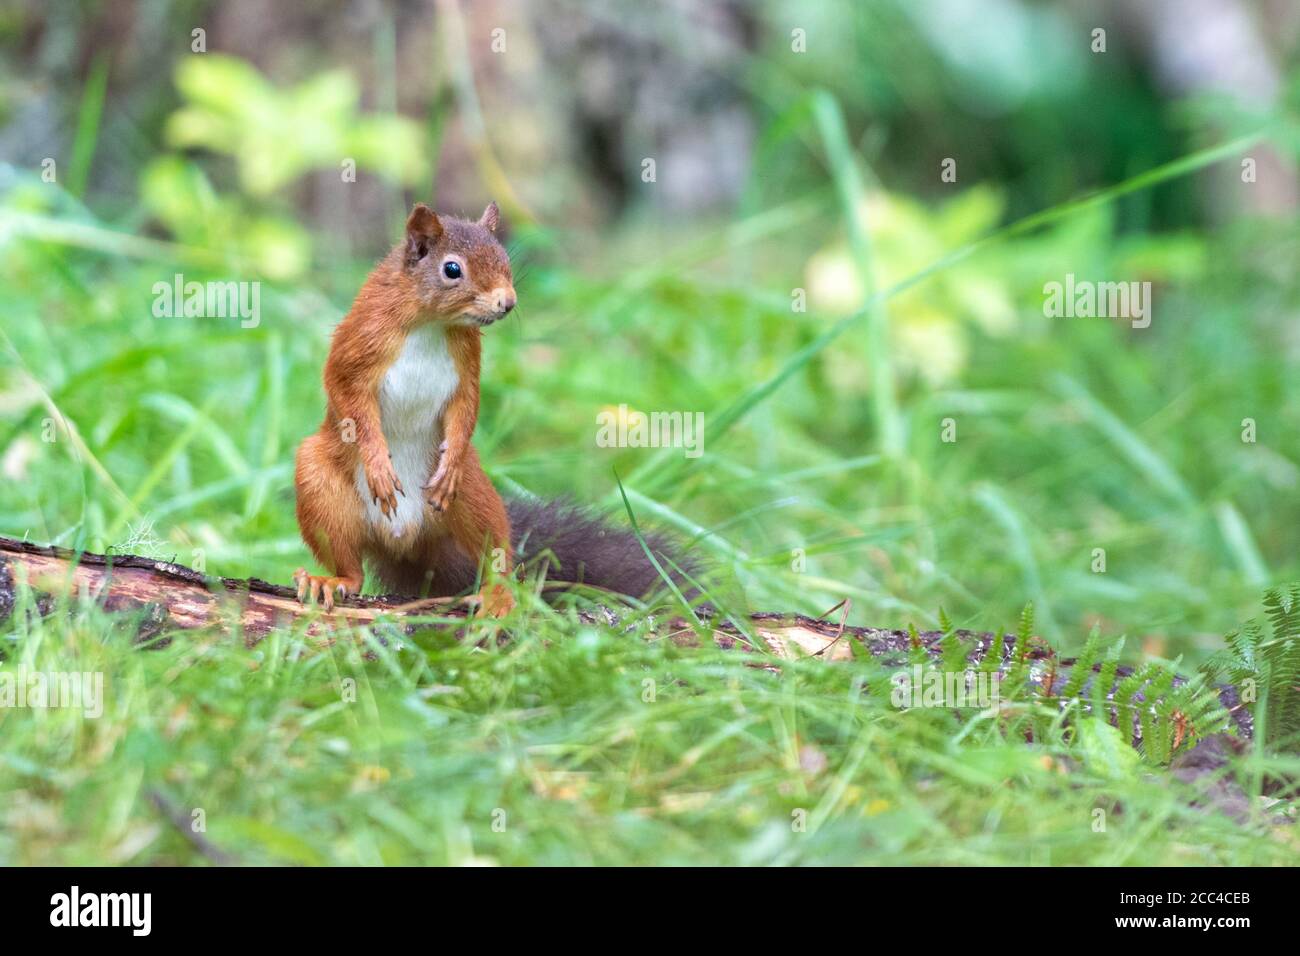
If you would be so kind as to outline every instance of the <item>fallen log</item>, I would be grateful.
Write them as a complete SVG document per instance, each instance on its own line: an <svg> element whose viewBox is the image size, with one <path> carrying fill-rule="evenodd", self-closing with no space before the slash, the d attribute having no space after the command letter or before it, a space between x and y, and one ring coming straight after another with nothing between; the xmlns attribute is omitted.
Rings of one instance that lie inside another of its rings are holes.
<svg viewBox="0 0 1300 956"><path fill-rule="evenodd" d="M30 587L37 614L48 615L66 598L94 601L108 611L133 613L139 618L137 640L165 642L179 631L211 627L239 631L248 647L254 646L274 629L305 620L306 634L326 643L351 626L394 626L408 632L433 626L462 626L473 609L461 598L356 597L338 602L331 613L299 602L294 589L260 580L213 577L175 563L141 555L104 555L40 545L0 536L0 623L8 619L18 605L21 587ZM719 648L756 652L754 664L776 668L778 661L812 657L828 661L847 661L864 654L901 669L909 665L918 646L937 659L943 634L846 625L847 602L838 621L798 614L762 612L751 614L744 625L701 613L705 628ZM1044 640L1034 637L1028 649L1029 677L1040 700L1049 700L1067 680L1074 660L1060 657ZM958 630L957 636L970 646L968 665L978 667L997 643L995 634ZM1219 687L1220 698L1243 737L1251 734L1251 716L1232 687ZM699 629L679 617L661 622L661 634L684 646L699 643ZM618 612L601 605L577 612L588 625L623 626ZM1016 635L1003 635L999 673L1008 671L1016 652ZM1130 668L1119 668L1121 678L1133 672ZM1134 726L1134 741L1140 742L1140 730Z"/></svg>
<svg viewBox="0 0 1300 956"><path fill-rule="evenodd" d="M40 613L47 614L61 596L93 600L108 611L145 612L141 637L151 639L169 630L237 626L251 648L273 630L307 618L307 634L327 638L343 626L362 626L408 618L441 618L450 623L471 615L473 608L461 598L357 597L339 601L331 613L298 601L295 589L254 578L246 580L209 576L186 566L142 555L105 555L40 545L0 536L0 621L9 617L24 583L32 589ZM763 643L762 649L781 660L813 655L828 660L849 660L854 654L849 642L856 641L872 656L906 655L911 645L908 631L848 626L844 623L802 615L758 612L750 616L748 631ZM711 621L703 615L720 647L749 646L743 630L730 621ZM578 612L588 624L619 625L619 614L604 607ZM668 636L689 643L696 633L683 619L665 622ZM923 632L917 636L924 644L937 646L940 632ZM1051 656L1051 649L1045 644L1031 652L1037 657ZM992 633L978 636L991 643Z"/></svg>

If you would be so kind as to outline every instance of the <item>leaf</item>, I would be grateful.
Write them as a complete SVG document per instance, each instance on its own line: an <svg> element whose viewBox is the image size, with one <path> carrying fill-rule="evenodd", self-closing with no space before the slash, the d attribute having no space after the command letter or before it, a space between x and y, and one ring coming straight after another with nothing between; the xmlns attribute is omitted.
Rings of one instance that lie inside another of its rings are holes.
<svg viewBox="0 0 1300 956"><path fill-rule="evenodd" d="M252 66L235 58L213 54L187 59L177 71L176 83L185 101L168 119L167 138L174 147L201 148L235 159L243 191L256 197L269 197L311 169L336 168L342 157L352 158L370 172L398 183L414 184L426 169L424 138L419 124L393 113L360 113L360 89L354 77L345 70L327 70L289 88L275 87Z"/></svg>
<svg viewBox="0 0 1300 956"><path fill-rule="evenodd" d="M1087 769L1095 774L1111 779L1132 778L1140 762L1140 755L1128 743L1120 731L1097 717L1087 717L1078 723L1077 747Z"/></svg>

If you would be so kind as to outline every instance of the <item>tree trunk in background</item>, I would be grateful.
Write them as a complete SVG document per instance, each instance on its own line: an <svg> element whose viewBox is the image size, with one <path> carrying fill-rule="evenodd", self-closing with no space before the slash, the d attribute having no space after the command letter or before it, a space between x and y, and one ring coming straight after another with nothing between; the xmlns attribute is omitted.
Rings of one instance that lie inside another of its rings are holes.
<svg viewBox="0 0 1300 956"><path fill-rule="evenodd" d="M1280 105L1285 77L1270 39L1278 32L1295 31L1300 22L1295 5L1288 9L1229 0L1113 0L1112 12L1122 21L1130 22L1142 39L1156 80L1170 94L1180 97L1214 94L1230 97L1245 110L1261 114ZM1300 202L1300 188L1294 163L1265 141L1250 150L1257 163L1256 182L1243 185L1240 166L1229 162L1213 172L1212 206L1217 219L1226 220L1254 214L1291 216ZM1220 131L1226 137L1242 130Z"/></svg>

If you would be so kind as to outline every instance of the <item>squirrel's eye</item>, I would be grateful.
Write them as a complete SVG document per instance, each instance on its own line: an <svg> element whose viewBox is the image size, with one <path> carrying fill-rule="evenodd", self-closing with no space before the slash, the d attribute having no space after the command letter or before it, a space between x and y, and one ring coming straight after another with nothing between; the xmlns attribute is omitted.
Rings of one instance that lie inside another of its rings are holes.
<svg viewBox="0 0 1300 956"><path fill-rule="evenodd" d="M461 277L462 273L462 269L459 263L449 260L443 264L443 273L449 279L457 279Z"/></svg>

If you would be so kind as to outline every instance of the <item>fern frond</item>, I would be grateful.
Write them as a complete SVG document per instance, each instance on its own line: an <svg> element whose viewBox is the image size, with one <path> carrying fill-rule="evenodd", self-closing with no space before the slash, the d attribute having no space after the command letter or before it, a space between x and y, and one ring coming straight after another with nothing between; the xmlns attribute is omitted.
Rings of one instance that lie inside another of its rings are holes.
<svg viewBox="0 0 1300 956"><path fill-rule="evenodd" d="M1289 591L1279 588L1270 589L1265 595L1264 604L1274 639L1284 639L1300 635L1300 590L1294 584Z"/></svg>
<svg viewBox="0 0 1300 956"><path fill-rule="evenodd" d="M993 673L1000 671L1003 667L1005 651L1005 632L999 628L994 635L989 648L979 668L982 672Z"/></svg>
<svg viewBox="0 0 1300 956"><path fill-rule="evenodd" d="M1243 627L1226 636L1225 640L1239 667L1252 672L1257 670L1256 650L1264 639L1263 631L1256 621L1250 620Z"/></svg>
<svg viewBox="0 0 1300 956"><path fill-rule="evenodd" d="M1193 744L1198 740L1226 730L1229 725L1230 717L1217 691L1206 686L1205 678L1197 676L1174 688L1162 705L1164 717L1173 723L1176 729L1182 728L1182 739L1175 738L1170 755Z"/></svg>
<svg viewBox="0 0 1300 956"><path fill-rule="evenodd" d="M1025 659L1029 652L1029 644L1034 632L1034 609L1033 602L1028 602L1022 611L1017 635L1016 650L1018 658Z"/></svg>
<svg viewBox="0 0 1300 956"><path fill-rule="evenodd" d="M1153 676L1152 668L1159 665L1147 664L1136 670L1119 682L1114 695L1114 703L1116 710L1116 718L1115 725L1132 740L1136 735L1137 729L1135 721L1134 698L1140 690Z"/></svg>
<svg viewBox="0 0 1300 956"><path fill-rule="evenodd" d="M1095 679L1092 690L1092 713L1108 723L1111 722L1111 703L1116 687L1116 679L1122 650L1126 640L1122 636L1108 651Z"/></svg>
<svg viewBox="0 0 1300 956"><path fill-rule="evenodd" d="M943 669L947 672L965 672L968 668L968 658L970 647L957 636L954 626L944 611L940 608L939 621L942 632L940 643L940 655Z"/></svg>
<svg viewBox="0 0 1300 956"><path fill-rule="evenodd" d="M1285 640L1272 642L1265 649L1268 665L1271 705L1271 725L1276 739L1300 733L1300 637L1290 637Z"/></svg>
<svg viewBox="0 0 1300 956"><path fill-rule="evenodd" d="M1066 683L1060 692L1061 697L1066 698L1074 697L1079 695L1092 671L1093 667L1101 653L1103 644L1099 628L1095 625L1089 635L1081 653L1076 660Z"/></svg>
<svg viewBox="0 0 1300 956"><path fill-rule="evenodd" d="M1169 696L1173 686L1175 675L1174 670L1168 667L1157 665L1139 710L1139 722L1142 734L1143 750L1149 762L1162 764L1168 761L1176 728L1172 719L1172 709L1169 705Z"/></svg>

